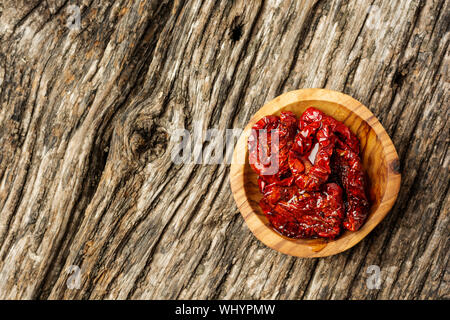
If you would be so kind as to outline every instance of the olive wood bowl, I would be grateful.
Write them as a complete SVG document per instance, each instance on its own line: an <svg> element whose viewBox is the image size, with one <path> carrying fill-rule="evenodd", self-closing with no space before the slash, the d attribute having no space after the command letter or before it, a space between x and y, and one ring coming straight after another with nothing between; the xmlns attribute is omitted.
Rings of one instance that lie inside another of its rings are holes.
<svg viewBox="0 0 450 320"><path fill-rule="evenodd" d="M265 104L250 120L240 137L234 150L230 174L231 189L236 203L248 227L259 240L269 247L283 253L299 257L323 257L333 255L344 251L352 247L359 242L382 221L394 204L399 190L401 178L398 156L392 141L381 124L368 108L353 98L340 92L322 89L301 89L286 93ZM317 239L292 239L281 235L273 229L259 206L259 201L262 196L258 188L257 175L250 167L248 157L247 140L253 126L258 120L267 115L279 115L281 111L291 111L299 117L310 105L344 123L360 139L361 156L368 183L367 190L371 204L369 215L365 223L359 230L354 232L344 231L340 236L333 240Z"/></svg>

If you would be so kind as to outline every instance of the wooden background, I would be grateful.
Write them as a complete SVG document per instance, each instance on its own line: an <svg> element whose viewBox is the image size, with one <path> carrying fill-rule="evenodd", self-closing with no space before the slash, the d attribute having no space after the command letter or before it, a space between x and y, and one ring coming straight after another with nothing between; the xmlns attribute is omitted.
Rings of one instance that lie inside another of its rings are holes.
<svg viewBox="0 0 450 320"><path fill-rule="evenodd" d="M45 299L251 298L258 299L450 299L449 240L449 51L449 0L279 1L125 1L64 0L32 1L0 0L0 298ZM176 128L194 129L202 121L203 128L243 128L253 113L267 101L284 92L305 87L322 87L345 92L368 106L388 131L399 153L403 178L399 197L391 213L364 241L345 253L322 259L297 259L266 248L248 230L233 201L229 185L229 164L174 164L170 155L177 142L170 138ZM368 289L369 265L381 267L381 288ZM77 276L80 281L78 289L68 285ZM79 7L80 27L75 18Z"/></svg>

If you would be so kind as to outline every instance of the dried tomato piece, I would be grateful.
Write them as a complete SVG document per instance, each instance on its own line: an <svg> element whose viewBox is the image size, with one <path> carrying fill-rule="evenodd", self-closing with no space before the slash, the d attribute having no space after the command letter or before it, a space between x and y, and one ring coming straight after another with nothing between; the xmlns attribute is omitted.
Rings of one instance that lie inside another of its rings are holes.
<svg viewBox="0 0 450 320"><path fill-rule="evenodd" d="M294 143L292 149L293 150L300 154L305 154L310 151L312 146L314 137L317 131L321 126L321 122L315 122L309 123L303 120L299 120L298 125L299 131L295 138Z"/></svg>
<svg viewBox="0 0 450 320"><path fill-rule="evenodd" d="M336 154L333 158L333 169L345 190L346 194L346 215L343 223L343 227L351 231L357 231L365 221L368 215L369 203L365 190L365 179L360 157L354 152L349 149L336 149Z"/></svg>
<svg viewBox="0 0 450 320"><path fill-rule="evenodd" d="M258 121L253 127L248 140L249 160L251 166L261 177L266 183L274 183L284 178L288 172L289 168L288 163L288 154L293 142L296 132L297 120L295 116L292 112L282 112L280 117L274 116L267 116ZM271 141L274 136L277 141Z"/></svg>
<svg viewBox="0 0 450 320"><path fill-rule="evenodd" d="M342 188L335 183L325 184L321 193L315 193L315 207L312 214L303 215L299 220L301 227L299 228L304 230L303 234L307 234L309 238L312 235L316 237L320 237L329 239L333 239L341 233L341 227L344 214L344 208L342 196Z"/></svg>
<svg viewBox="0 0 450 320"><path fill-rule="evenodd" d="M359 153L359 142L358 138L354 135L346 125L330 116L329 116L318 110L313 107L310 107L303 113L299 121L299 126L301 122L305 124L302 125L310 125L314 123L320 123L324 126L329 126L332 132L338 136L341 148L351 148L349 149L356 153Z"/></svg>
<svg viewBox="0 0 450 320"><path fill-rule="evenodd" d="M331 155L332 155L336 139L329 125L323 125L317 132L315 139L317 140L317 153L312 158L310 153L307 159L304 154L293 152L289 153L291 158L289 161L292 173L295 178L295 183L302 189L311 191L312 190L318 190L322 184L326 182L331 171L330 166ZM297 135L295 142L303 138L297 138L301 133ZM301 170L303 166L306 170Z"/></svg>
<svg viewBox="0 0 450 320"><path fill-rule="evenodd" d="M282 186L275 184L271 184L266 187L264 193L264 198L267 203L273 207L274 207L278 204L281 204L283 208L289 211L294 212L308 210L312 210L316 207L307 201L312 201L313 193L308 193L301 190L295 185L289 186Z"/></svg>
<svg viewBox="0 0 450 320"><path fill-rule="evenodd" d="M258 183L259 189L263 194L265 193L265 189L269 186L277 185L278 186L291 186L294 182L294 177L292 176L286 178L280 179L273 178L273 181L270 183L265 180L260 176L258 178Z"/></svg>
<svg viewBox="0 0 450 320"><path fill-rule="evenodd" d="M253 170L260 175L274 175L273 164L277 163L278 155L278 150L274 149L278 146L271 145L272 131L278 128L279 124L279 117L273 116L266 116L261 119L253 126L252 131L248 139L249 158L249 162Z"/></svg>
<svg viewBox="0 0 450 320"><path fill-rule="evenodd" d="M326 198L323 205L322 211L324 215L324 222L321 227L316 230L318 236L326 238L334 238L340 234L341 230L342 221L344 217L345 213L343 199L343 192L342 188L338 185L334 183L329 183L325 185L324 196L325 194Z"/></svg>
<svg viewBox="0 0 450 320"><path fill-rule="evenodd" d="M301 234L299 223L297 221L289 212L284 212L285 211L281 210L276 211L269 211L265 213L274 229L283 235L292 238L299 238Z"/></svg>
<svg viewBox="0 0 450 320"><path fill-rule="evenodd" d="M342 197L342 189L336 184L332 183L325 186L323 191L310 193L300 190L297 186L285 187L274 185L266 188L266 192L260 203L262 209L271 223L277 231L286 236L297 238L322 237L332 239L341 233L341 225L344 214L344 209Z"/></svg>
<svg viewBox="0 0 450 320"><path fill-rule="evenodd" d="M304 238L314 236L313 227L300 222L302 216L307 213L312 211L312 207L309 211L304 204L309 201L309 202L316 203L315 199L309 194L302 195L298 194L298 187L283 187L272 185L261 200L260 203L261 208L275 230L276 230L281 234L291 238Z"/></svg>
<svg viewBox="0 0 450 320"><path fill-rule="evenodd" d="M317 109L313 107L309 107L309 108L305 110L305 112L301 115L300 120L306 123L319 122L326 116L324 113Z"/></svg>
<svg viewBox="0 0 450 320"><path fill-rule="evenodd" d="M281 179L284 174L285 176L289 169L288 160L288 155L293 143L296 134L297 128L297 121L296 117L294 113L287 111L289 112L281 112L280 116L279 137L279 172L277 176Z"/></svg>
<svg viewBox="0 0 450 320"><path fill-rule="evenodd" d="M281 112L280 117L280 121L282 129L284 132L288 137L287 141L292 143L292 139L293 139L296 133L297 119L294 113L293 113L289 111L284 111L286 112Z"/></svg>

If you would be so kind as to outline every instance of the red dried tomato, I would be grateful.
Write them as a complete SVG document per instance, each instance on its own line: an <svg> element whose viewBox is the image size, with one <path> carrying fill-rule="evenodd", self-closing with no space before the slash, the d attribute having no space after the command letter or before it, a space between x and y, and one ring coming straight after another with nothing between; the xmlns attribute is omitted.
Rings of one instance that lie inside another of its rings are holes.
<svg viewBox="0 0 450 320"><path fill-rule="evenodd" d="M315 147L304 154L294 151L290 153L290 157L292 157L289 162L291 165L291 171L295 178L295 182L302 190L318 190L321 185L326 182L331 171L330 166L330 161L333 150L335 144L336 138L328 125L322 125L321 129L318 129L315 137L317 149ZM303 138L302 132L296 136L295 145L297 146L301 144L306 145L310 142L299 143ZM302 171L301 170L302 165L306 169ZM315 151L313 155L311 151Z"/></svg>
<svg viewBox="0 0 450 320"><path fill-rule="evenodd" d="M261 207L271 223L277 231L284 235L294 238L299 238L322 237L331 239L340 234L342 220L344 216L344 208L342 198L342 191L341 187L334 183L325 184L321 192L302 192L297 186L285 187L279 186L274 184L267 187L263 197L260 202Z"/></svg>
<svg viewBox="0 0 450 320"><path fill-rule="evenodd" d="M365 178L360 158L358 154L349 149L336 149L336 154L333 160L333 166L334 170L337 174L338 178L346 192L346 216L343 224L344 228L354 232L359 229L365 221L367 217L369 206L369 202L365 190Z"/></svg>
<svg viewBox="0 0 450 320"><path fill-rule="evenodd" d="M258 183L263 196L260 202L260 206L276 231L286 236L293 238L303 238L320 237L332 239L340 234L342 227L352 231L358 230L364 222L367 216L369 204L365 191L365 178L359 155L359 142L356 136L342 123L312 107L304 112L298 121L292 112L282 112L280 116L267 116L258 121L254 126L248 141L250 166L259 174Z"/></svg>
<svg viewBox="0 0 450 320"><path fill-rule="evenodd" d="M248 140L249 160L251 166L260 176L265 182L272 183L281 180L285 174L289 172L288 159L288 154L293 142L296 131L297 120L295 116L292 112L282 112L280 116L267 116L258 121L254 126L251 134ZM272 143L272 138L277 139Z"/></svg>

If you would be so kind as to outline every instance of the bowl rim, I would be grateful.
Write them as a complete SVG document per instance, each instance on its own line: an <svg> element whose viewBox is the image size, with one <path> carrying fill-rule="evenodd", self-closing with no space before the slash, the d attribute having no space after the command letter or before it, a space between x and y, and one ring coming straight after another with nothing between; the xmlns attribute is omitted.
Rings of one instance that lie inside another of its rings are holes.
<svg viewBox="0 0 450 320"><path fill-rule="evenodd" d="M248 227L255 236L267 246L282 253L299 257L324 257L340 253L351 248L368 235L385 217L395 202L400 188L401 178L398 155L394 145L384 128L372 112L360 102L350 96L340 92L326 89L310 88L291 91L283 94L264 104L252 117L241 134L234 149L230 172L230 184L235 202ZM357 231L346 237L341 237L334 240L315 239L311 240L296 239L290 239L279 234L261 220L250 204L246 196L245 181L247 146L247 139L254 124L265 115L273 114L294 103L309 100L325 101L338 104L355 114L369 125L375 133L382 146L382 150L387 168L386 186L380 200L379 206L373 213L370 218L371 223L366 223Z"/></svg>

